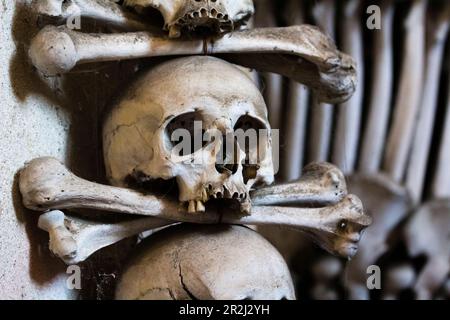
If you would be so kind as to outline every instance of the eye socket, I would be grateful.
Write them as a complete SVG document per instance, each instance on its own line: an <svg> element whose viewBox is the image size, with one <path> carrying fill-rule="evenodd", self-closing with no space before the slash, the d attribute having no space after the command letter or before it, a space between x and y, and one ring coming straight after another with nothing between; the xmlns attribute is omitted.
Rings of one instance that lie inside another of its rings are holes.
<svg viewBox="0 0 450 320"><path fill-rule="evenodd" d="M343 219L339 221L337 226L340 231L345 231L347 229L348 225L348 221L344 219Z"/></svg>
<svg viewBox="0 0 450 320"><path fill-rule="evenodd" d="M203 140L203 135L205 131L203 128L203 116L198 112L190 112L178 116L172 119L167 125L165 129L165 144L167 149L170 150L177 148L176 152L178 156L185 156L193 153L203 148L206 144Z"/></svg>
<svg viewBox="0 0 450 320"><path fill-rule="evenodd" d="M240 117L236 123L234 129L237 140L242 150L244 150L246 154L245 165L252 165L256 166L266 154L263 154L265 144L268 140L268 129L266 125L260 120L253 117L249 115L245 115Z"/></svg>

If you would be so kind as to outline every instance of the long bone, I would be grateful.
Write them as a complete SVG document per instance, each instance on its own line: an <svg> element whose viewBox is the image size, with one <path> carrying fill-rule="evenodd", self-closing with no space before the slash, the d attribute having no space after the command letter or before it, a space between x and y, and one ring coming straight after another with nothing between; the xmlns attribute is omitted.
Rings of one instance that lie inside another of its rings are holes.
<svg viewBox="0 0 450 320"><path fill-rule="evenodd" d="M381 11L382 14L381 19L382 28L375 31L373 49L374 47L373 72L371 80L372 86L370 94L369 113L366 129L363 134L362 149L359 164L359 171L364 174L372 174L378 172L382 159L389 119L392 92L393 90L393 40L394 28L393 24L394 12L393 0L383 0Z"/></svg>
<svg viewBox="0 0 450 320"><path fill-rule="evenodd" d="M304 25L284 28L273 28L255 29L229 33L219 39L187 40L170 40L164 37L155 36L148 32L109 34L86 34L71 30L66 27L47 26L32 40L29 55L34 66L47 75L54 75L68 72L78 64L159 56L211 54L224 54L232 62L261 71L279 73L311 87L324 102L339 102L349 98L355 89L356 70L352 58L338 51L330 39L313 26Z"/></svg>
<svg viewBox="0 0 450 320"><path fill-rule="evenodd" d="M149 25L144 22L141 18L126 10L114 1L106 0L72 0L68 1L58 0L39 0L34 3L36 12L40 15L67 19L74 16L78 16L82 18L90 18L97 21L101 21L125 31L140 31L149 29Z"/></svg>
<svg viewBox="0 0 450 320"><path fill-rule="evenodd" d="M344 1L344 12L341 30L342 38L342 50L352 56L355 60L358 67L357 81L358 85L357 89L352 97L346 102L338 106L337 113L336 135L333 142L333 147L332 162L342 169L345 175L353 173L357 156L362 108L363 92L364 86L363 82L364 78L363 71L364 65L362 32L360 20L361 2L357 0Z"/></svg>
<svg viewBox="0 0 450 320"><path fill-rule="evenodd" d="M53 158L44 157L33 160L21 171L19 185L24 204L28 208L39 211L53 209L85 208L152 216L156 216L165 211L179 211L178 206L171 201L151 195L146 195L132 190L89 182L76 176L57 160ZM292 203L309 205L324 206L338 203L347 194L345 181L341 172L334 166L326 163L322 164L311 164L305 168L305 178L297 182L277 187L267 187L255 192L255 204L288 204ZM275 189L281 193L277 196L270 196L266 201L261 198L269 194Z"/></svg>
<svg viewBox="0 0 450 320"><path fill-rule="evenodd" d="M348 258L353 257L356 252L360 238L360 233L370 222L370 218L363 213L361 204L358 199L353 196L349 196L337 205L318 209L308 209L277 207L255 207L250 216L242 216L238 214L229 214L220 215L216 212L207 212L208 218L204 220L200 215L191 216L187 219L180 216L180 220L188 220L193 223L216 223L262 225L277 225L292 228L306 233L321 247L333 254ZM90 221L66 215L60 211L56 210L42 214L39 220L39 226L49 232L49 246L52 252L68 264L72 264L81 262L88 258L91 254L105 247L121 240L153 229L157 229L177 223L178 221L147 217L109 224Z"/></svg>
<svg viewBox="0 0 450 320"><path fill-rule="evenodd" d="M205 214L199 215L188 214L170 201L152 196L145 196L131 190L92 183L75 176L56 160L51 158L41 158L33 161L21 171L19 184L25 207L39 211L69 208L87 208L120 213L152 216L147 224L140 222L132 225L133 228L143 228L136 231L129 231L139 233L147 230L157 217L156 227L161 227L164 223L160 224L161 220L166 220L168 224L179 222L206 223L218 223L260 225L278 225L297 229L310 235L317 243L330 252L347 257L353 256L356 252L361 230L370 224L370 217L364 214L359 200L351 194L333 206L318 208L304 208L255 206L252 210L250 215L244 216L239 213L228 212L224 214L216 210L208 210ZM47 227L47 230L55 230L53 238L59 240L67 237L66 233L55 236L55 232L60 232L61 228ZM118 229L132 229L130 226L123 226ZM59 244L49 246L53 248L63 247ZM74 255L68 255L69 259L74 259ZM105 242L116 241L113 234L113 239ZM124 231L119 234L131 234ZM71 250L62 250L67 254ZM103 230L101 225L98 230ZM57 226L61 226L60 221Z"/></svg>
<svg viewBox="0 0 450 320"><path fill-rule="evenodd" d="M174 223L173 221L155 218L144 218L134 219L117 223L111 223L107 224L103 223L90 221L67 215L57 209L43 214L39 218L38 227L49 232L49 247L50 251L69 265L79 263L85 260L95 252L107 246L111 245L129 237L134 236L146 231L160 228Z"/></svg>
<svg viewBox="0 0 450 320"><path fill-rule="evenodd" d="M406 185L411 194L413 200L415 204L419 203L421 199L426 174L427 164L434 126L434 122L438 101L438 94L445 46L445 42L448 33L450 16L450 5L447 3L445 10L437 17L430 15L428 19L431 26L428 34L429 38L427 42L427 65L424 84L424 89L421 102L417 126L415 132L410 160L407 172Z"/></svg>
<svg viewBox="0 0 450 320"><path fill-rule="evenodd" d="M331 145L331 141L333 121L333 112L334 106L328 103L319 103L322 102L314 95L314 105L311 111L311 133L308 158L309 162L318 161L328 161L328 155ZM334 39L335 35L334 25L335 21L335 4L333 0L322 0L314 4L312 11L316 24Z"/></svg>
<svg viewBox="0 0 450 320"><path fill-rule="evenodd" d="M281 125L283 92L282 87L283 79L279 74L273 73L269 73L265 74L261 74L261 78L263 81L263 91L268 109L270 123L272 128L277 129L281 129ZM256 8L254 19L254 27L259 28L268 27L272 28L278 26L275 17L275 7L273 1L269 0L259 0L255 2Z"/></svg>
<svg viewBox="0 0 450 320"><path fill-rule="evenodd" d="M336 204L344 198L347 194L347 189L344 176L338 168L333 165L326 163L313 163L306 166L303 170L302 178L298 181L294 182L266 187L251 192L252 204L257 205L295 204L306 204L320 206Z"/></svg>
<svg viewBox="0 0 450 320"><path fill-rule="evenodd" d="M410 106L404 102L418 103L422 84L411 77L416 77L416 72L420 74L422 66L425 21L424 16L426 7L422 1L413 1L406 22L405 49L409 48L404 53L405 57L402 61L402 75L400 81L400 88L395 107L395 118L388 139L388 148L385 159L385 165L388 169L387 176L383 173L373 173L375 162L368 167L361 169L362 173L353 175L348 181L349 190L359 196L365 204L366 208L373 216L373 224L365 235L366 239L361 245L358 256L349 263L348 270L348 280L346 284L351 299L369 299L369 292L366 285L367 276L366 271L368 266L373 265L381 255L389 249L387 238L409 212L411 208L411 201L407 191L402 182L406 168L405 157L411 144L412 129L416 120L414 115L417 111L417 106ZM392 13L392 2L387 1L383 11L388 17L382 18L390 21ZM379 132L373 136L377 142L382 133ZM378 70L380 76L388 70ZM414 87L416 92L411 93L410 85ZM378 147L374 146L376 157ZM365 139L365 143L372 143ZM382 119L383 124L386 119Z"/></svg>
<svg viewBox="0 0 450 320"><path fill-rule="evenodd" d="M425 41L425 17L427 1L415 0L412 3L411 10L405 24L406 33L404 47L404 56L402 60L402 69L401 73L398 93L396 98L392 129L388 138L384 162L384 168L391 178L396 182L401 183L405 174L407 161L412 142L414 129L419 108L423 85L423 80Z"/></svg>

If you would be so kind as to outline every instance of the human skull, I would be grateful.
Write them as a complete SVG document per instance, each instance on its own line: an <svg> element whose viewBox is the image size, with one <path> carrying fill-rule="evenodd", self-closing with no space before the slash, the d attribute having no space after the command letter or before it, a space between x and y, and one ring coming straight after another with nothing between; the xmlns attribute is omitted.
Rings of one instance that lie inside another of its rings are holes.
<svg viewBox="0 0 450 320"><path fill-rule="evenodd" d="M126 0L124 4L137 10L144 8L151 7L159 10L163 17L165 22L164 29L169 31L170 37L180 37L182 30L194 31L202 28L215 33L229 32L244 26L249 19L254 13L254 8L252 0L170 0Z"/></svg>
<svg viewBox="0 0 450 320"><path fill-rule="evenodd" d="M266 240L254 231L242 226L230 225L187 225L183 224L160 231L146 239L138 248L136 255L132 258L122 275L116 290L116 299L123 300L158 300L162 299L173 300L186 300L190 299L209 300L230 300L257 299L278 300L285 299L292 300L296 298L291 277L287 266L284 260L275 248Z"/></svg>
<svg viewBox="0 0 450 320"><path fill-rule="evenodd" d="M112 109L106 118L103 130L104 154L107 177L112 185L124 187L133 187L129 180L141 182L176 178L180 201L186 203L190 212L203 211L205 202L212 198L231 199L240 205L241 212L248 213L250 209L250 200L249 191L256 184L271 184L274 179L274 169L272 160L271 131L267 116L267 110L263 97L250 77L242 70L229 63L213 57L197 56L176 59L160 64L149 71L132 86ZM206 135L212 132L212 140L195 145L191 152L179 153L178 146L173 143L173 135L181 131L196 136L201 130L196 129L196 124L200 123ZM234 132L251 132L253 128L258 140L255 145L235 138Z"/></svg>

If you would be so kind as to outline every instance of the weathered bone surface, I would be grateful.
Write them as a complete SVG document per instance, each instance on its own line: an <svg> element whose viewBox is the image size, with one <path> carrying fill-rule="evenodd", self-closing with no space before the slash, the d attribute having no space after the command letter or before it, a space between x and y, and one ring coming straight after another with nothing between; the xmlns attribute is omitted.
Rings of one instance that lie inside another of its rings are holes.
<svg viewBox="0 0 450 320"><path fill-rule="evenodd" d="M168 199L159 199L153 196L146 196L124 188L101 185L84 180L75 176L56 160L51 158L41 158L31 162L22 170L19 183L25 206L31 209L41 211L69 208L88 208L124 214L146 215L179 222L208 223L219 223L259 225L278 225L296 229L307 233L321 246L332 253L346 257L351 257L356 253L361 231L370 224L371 219L363 213L361 203L356 197L349 195L340 202L333 206L310 209L285 207L261 207L255 206L249 216L243 216L238 212L220 212L213 210L208 210L205 214L195 215L188 214ZM65 231L54 238L58 240L66 237ZM101 236L105 231L104 226L99 226ZM62 232L61 228L54 230ZM124 225L123 229L130 228ZM113 228L119 228L116 224ZM95 237L94 232L90 236ZM124 231L123 234L130 235Z"/></svg>
<svg viewBox="0 0 450 320"><path fill-rule="evenodd" d="M63 260L68 265L76 264L83 261L95 252L105 247L115 243L125 238L137 235L143 232L163 227L174 223L173 221L154 218L144 218L134 219L117 223L110 223L94 222L71 216L66 215L58 210L43 213L39 218L39 228L49 232L49 247L52 253Z"/></svg>
<svg viewBox="0 0 450 320"><path fill-rule="evenodd" d="M150 195L146 195L130 189L99 184L82 179L76 176L57 160L53 158L38 158L28 163L21 172L19 183L24 205L30 209L40 211L55 209L86 208L125 213L150 216L157 215L164 210L182 210L175 204L171 204L170 200ZM331 165L323 166L318 165L318 169L332 169L323 171L308 169L309 175L297 183L293 183L277 186L264 187L255 192L255 205L290 204L314 205L320 207L338 203L347 195L345 181L341 180L342 174ZM273 188L278 188L280 195L263 201L262 194L269 195ZM293 191L306 191L314 187L315 195L308 192L297 194ZM324 186L322 200L318 192L320 184ZM329 196L331 190L340 194L337 196ZM312 178L317 174L316 181ZM313 168L314 164L308 167Z"/></svg>
<svg viewBox="0 0 450 320"><path fill-rule="evenodd" d="M212 57L197 56L177 59L163 63L145 73L112 108L104 123L103 131L104 155L107 178L115 186L128 187L130 178L138 183L159 179L176 179L179 193L179 199L192 212L204 211L204 203L213 198L234 199L240 203L242 212L249 212L251 205L249 192L254 184L271 184L274 179L274 170L272 158L271 131L267 116L267 109L261 93L249 76L228 62ZM195 141L187 149L181 150L180 136L186 141ZM247 134L251 141L246 141L242 137ZM241 132L241 139L237 134ZM183 134L191 136L185 138Z"/></svg>
<svg viewBox="0 0 450 320"><path fill-rule="evenodd" d="M361 201L355 195L348 195L340 202L333 206L311 209L284 207L260 206L253 207L251 214L247 216L235 215L228 215L224 214L221 221L227 223L237 223L253 225L277 225L295 229L304 232L309 236L321 247L331 253L337 255L347 258L351 258L356 254L361 236L361 231L371 224L372 219L368 215L364 214Z"/></svg>
<svg viewBox="0 0 450 320"><path fill-rule="evenodd" d="M103 22L126 31L140 31L149 29L149 24L147 24L139 17L123 9L120 5L113 1L107 0L72 0L68 1L58 0L40 0L34 2L36 12L40 15L60 18L65 19L75 16L90 18L100 22Z"/></svg>
<svg viewBox="0 0 450 320"><path fill-rule="evenodd" d="M431 299L436 291L440 288L447 278L450 268L450 202L447 198L446 200L435 200L425 204L414 213L414 215L408 222L404 229L404 237L409 255L413 257L420 255L425 255L428 260L418 276L414 289L417 298L426 300Z"/></svg>
<svg viewBox="0 0 450 320"><path fill-rule="evenodd" d="M238 1L232 0L167 0L163 1L157 0L125 0L124 5L131 7L138 11L144 8L151 7L157 9L162 15L165 21L164 29L169 31L169 37L175 38L180 36L184 31L191 32L199 28L206 29L212 33L219 34L239 29L245 25L254 13L253 0L242 0Z"/></svg>
<svg viewBox="0 0 450 320"><path fill-rule="evenodd" d="M40 216L38 224L39 228L49 233L49 249L57 256L61 258L64 262L68 263L70 258L74 257L77 253L79 247L77 242L74 238L70 230L67 229L65 217L63 212L59 211L51 211Z"/></svg>
<svg viewBox="0 0 450 320"><path fill-rule="evenodd" d="M173 224L175 220L206 224L224 223L230 224L267 225L277 225L295 229L306 233L319 245L331 253L347 258L353 257L357 250L361 231L370 223L370 219L361 213L361 204L353 197L349 196L336 206L319 209L309 209L274 207L254 207L251 215L243 217L238 214L226 213L219 214L213 211L208 211L205 217L198 215L181 215L176 217L168 214L168 220L149 218L145 218L113 224L92 223L78 218L65 218L69 222L75 220L74 224L80 227L75 231L60 229L51 234L51 248L57 248L53 252L67 263L73 263L83 261L92 253L108 245L112 244L130 236L138 234L151 229ZM83 249L79 252L73 250L73 242L77 243L76 248ZM74 233L71 238L67 236L67 232ZM69 251L71 255L64 254ZM66 247L68 242L71 247Z"/></svg>
<svg viewBox="0 0 450 320"><path fill-rule="evenodd" d="M278 73L311 87L323 102L341 102L347 99L353 94L356 84L356 69L352 58L338 51L332 41L316 28L308 25L283 28L264 28L230 33L218 39L184 41L180 40L171 40L153 35L147 32L112 34L85 34L63 27L47 26L33 39L29 52L33 64L41 71L49 75L53 75L68 72L78 64L92 62L121 60L156 56L177 55L226 54L227 59L235 63L262 71ZM259 59L254 59L256 53Z"/></svg>
<svg viewBox="0 0 450 320"><path fill-rule="evenodd" d="M149 195L144 195L130 189L120 188L103 185L90 182L77 177L66 169L60 162L53 158L39 158L32 161L21 171L19 185L24 205L31 210L44 211L54 209L67 209L80 207L85 208L126 213L131 214L150 215L157 216L163 211L177 211L177 204L164 199L159 199L155 196Z"/></svg>
<svg viewBox="0 0 450 320"><path fill-rule="evenodd" d="M306 205L324 206L336 204L344 198L347 194L347 190L345 178L340 170L332 164L324 163L313 163L308 165L303 169L303 173L301 179L295 182L285 184L281 184L267 187L256 190L251 193L251 197L253 205L299 204Z"/></svg>
<svg viewBox="0 0 450 320"><path fill-rule="evenodd" d="M220 300L271 299L275 300L286 299L295 299L294 286L287 266L280 254L269 242L252 230L241 226L193 226L182 225L167 228L152 235L144 241L125 269L116 290L116 299L123 300L138 299L151 300L155 299L176 300L187 300L191 299L200 300L209 299Z"/></svg>

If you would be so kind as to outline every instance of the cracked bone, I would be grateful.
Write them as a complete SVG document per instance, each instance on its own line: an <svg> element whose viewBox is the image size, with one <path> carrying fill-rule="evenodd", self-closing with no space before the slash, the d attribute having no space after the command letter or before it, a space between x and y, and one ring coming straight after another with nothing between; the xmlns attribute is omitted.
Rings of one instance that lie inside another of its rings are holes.
<svg viewBox="0 0 450 320"><path fill-rule="evenodd" d="M180 225L167 228L152 235L139 244L137 251L126 264L116 290L116 299L151 300L157 299L174 300L184 300L188 299L201 300L222 300L295 299L295 290L287 264L275 248L263 237L254 231L242 226L228 225Z"/></svg>
<svg viewBox="0 0 450 320"><path fill-rule="evenodd" d="M251 197L253 205L299 204L308 205L323 206L336 204L344 198L347 194L347 190L345 178L339 169L334 165L327 163L313 163L306 166L303 170L302 178L297 181L289 183L270 186L258 189L251 193Z"/></svg>
<svg viewBox="0 0 450 320"><path fill-rule="evenodd" d="M359 200L355 196L349 195L333 206L318 208L303 208L258 206L253 208L251 214L246 217L239 213L227 212L223 214L216 210L209 210L204 214L196 215L188 214L170 200L142 194L128 189L101 185L87 181L77 177L68 171L60 162L52 158L40 158L31 162L21 171L19 185L24 205L28 208L39 211L43 211L70 208L94 209L125 214L152 216L148 223L152 224L155 217L165 220L169 220L168 224L176 222L186 222L211 224L218 223L260 225L278 225L296 229L306 233L321 246L329 252L349 258L356 253L361 231L370 224L371 219L363 213L362 206ZM103 225L99 224L98 228L101 236L106 232ZM52 238L58 240L65 237L58 234ZM89 231L92 238L95 233L94 228ZM124 230L121 234L128 234ZM143 224L137 223L142 226L147 229ZM111 228L118 228L117 225ZM139 230L139 233L146 230Z"/></svg>
<svg viewBox="0 0 450 320"><path fill-rule="evenodd" d="M47 75L66 74L78 64L160 56L219 54L224 54L231 62L262 71L278 73L311 87L323 102L341 102L349 98L356 88L356 68L351 57L338 51L332 41L315 27L304 25L284 28L263 28L229 33L218 39L190 40L170 40L164 37L159 37L147 32L107 34L86 34L71 30L66 27L46 26L32 41L29 51L30 58L36 68Z"/></svg>
<svg viewBox="0 0 450 320"><path fill-rule="evenodd" d="M58 0L40 0L35 2L35 10L40 15L68 19L74 16L84 17L93 19L97 21L101 21L125 31L136 31L149 30L150 26L144 22L141 18L126 10L114 1L104 0L72 0L68 1Z"/></svg>

